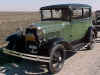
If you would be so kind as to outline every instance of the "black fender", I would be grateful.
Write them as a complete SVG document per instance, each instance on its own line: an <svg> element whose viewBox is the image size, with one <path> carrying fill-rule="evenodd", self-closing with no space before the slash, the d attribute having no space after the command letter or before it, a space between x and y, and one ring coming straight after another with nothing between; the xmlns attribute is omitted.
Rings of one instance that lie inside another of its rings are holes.
<svg viewBox="0 0 100 75"><path fill-rule="evenodd" d="M95 35L96 38L97 36L96 28L94 26L90 26L88 29L88 37L90 37L91 33L91 31L93 31Z"/></svg>
<svg viewBox="0 0 100 75"><path fill-rule="evenodd" d="M56 45L65 41L64 40L63 38L52 38L54 39L50 39L46 41L45 48L44 47L41 51L41 49L39 50L39 54L45 56L49 56L50 53L52 48Z"/></svg>
<svg viewBox="0 0 100 75"><path fill-rule="evenodd" d="M97 38L97 31L95 26L93 26L93 30L95 35L95 38Z"/></svg>
<svg viewBox="0 0 100 75"><path fill-rule="evenodd" d="M91 31L95 30L94 29L93 25L92 27L91 25L88 29L88 30L87 34L88 32L87 36L90 37L91 35Z"/></svg>
<svg viewBox="0 0 100 75"><path fill-rule="evenodd" d="M50 49L56 45L59 44L63 44L64 48L67 50L72 50L72 45L68 42L63 39L65 38L56 38L48 40L48 44L47 45L48 49Z"/></svg>
<svg viewBox="0 0 100 75"><path fill-rule="evenodd" d="M72 43L67 42L62 38L52 38L54 39L49 39L46 44L45 47L45 48L39 50L39 54L45 56L49 56L50 52L51 52L52 48L58 44L63 44L64 48L69 51L72 51L73 49L72 45L70 44Z"/></svg>
<svg viewBox="0 0 100 75"><path fill-rule="evenodd" d="M11 41L15 41L16 39L16 41L20 39L22 36L18 34L20 33L18 32L16 32L8 36L5 40L10 42Z"/></svg>
<svg viewBox="0 0 100 75"><path fill-rule="evenodd" d="M54 45L64 42L64 39L62 38L52 38L54 39L49 39L47 44L48 46L51 45L49 46Z"/></svg>
<svg viewBox="0 0 100 75"><path fill-rule="evenodd" d="M91 35L92 30L93 31L95 35L95 37L97 37L97 33L95 27L93 25L89 27L86 33L84 38L82 39L86 42L89 42L89 39Z"/></svg>
<svg viewBox="0 0 100 75"><path fill-rule="evenodd" d="M11 49L14 48L22 48L23 49L25 45L24 38L25 37L21 34L19 33L21 32L16 32L8 36L5 40L9 42L8 43L7 47Z"/></svg>

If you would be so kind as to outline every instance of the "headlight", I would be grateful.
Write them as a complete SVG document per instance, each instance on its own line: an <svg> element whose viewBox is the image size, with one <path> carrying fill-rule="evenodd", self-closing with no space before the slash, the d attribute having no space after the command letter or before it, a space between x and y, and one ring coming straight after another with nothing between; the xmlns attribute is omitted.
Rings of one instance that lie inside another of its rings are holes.
<svg viewBox="0 0 100 75"><path fill-rule="evenodd" d="M37 27L37 35L39 40L42 40L44 37L45 32L41 27Z"/></svg>

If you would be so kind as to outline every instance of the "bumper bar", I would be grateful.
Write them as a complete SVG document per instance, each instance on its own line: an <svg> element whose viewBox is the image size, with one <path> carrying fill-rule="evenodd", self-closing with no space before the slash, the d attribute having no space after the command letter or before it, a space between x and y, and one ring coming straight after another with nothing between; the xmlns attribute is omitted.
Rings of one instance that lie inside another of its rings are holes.
<svg viewBox="0 0 100 75"><path fill-rule="evenodd" d="M37 61L44 62L49 62L50 57L41 56L29 54L18 52L11 50L9 50L5 48L3 48L3 53L14 56L25 59Z"/></svg>

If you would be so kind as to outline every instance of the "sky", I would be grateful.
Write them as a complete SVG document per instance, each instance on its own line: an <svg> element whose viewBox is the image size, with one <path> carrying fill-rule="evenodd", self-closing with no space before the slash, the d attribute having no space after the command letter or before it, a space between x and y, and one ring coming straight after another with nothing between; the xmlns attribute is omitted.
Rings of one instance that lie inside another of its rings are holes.
<svg viewBox="0 0 100 75"><path fill-rule="evenodd" d="M60 4L73 3L82 3L91 5L93 8L93 10L99 10L100 8L100 0L0 0L0 11L39 11L39 8L43 6L55 4Z"/></svg>

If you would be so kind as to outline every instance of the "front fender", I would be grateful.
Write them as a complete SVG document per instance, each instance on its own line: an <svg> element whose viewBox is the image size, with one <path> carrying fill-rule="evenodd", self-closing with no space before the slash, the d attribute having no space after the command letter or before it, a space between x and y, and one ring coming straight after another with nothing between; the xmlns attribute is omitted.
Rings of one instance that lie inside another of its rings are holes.
<svg viewBox="0 0 100 75"><path fill-rule="evenodd" d="M45 56L43 55L49 56L49 54L52 48L53 47L57 44L63 42L65 40L62 38L52 38L54 39L50 39L46 42L45 47L45 48L39 50L39 54Z"/></svg>
<svg viewBox="0 0 100 75"><path fill-rule="evenodd" d="M64 39L62 38L52 38L54 39L49 39L47 45L49 46L53 46L62 42L64 42Z"/></svg>
<svg viewBox="0 0 100 75"><path fill-rule="evenodd" d="M8 41L13 41L18 40L22 37L21 36L19 32L16 32L8 36L5 40Z"/></svg>
<svg viewBox="0 0 100 75"><path fill-rule="evenodd" d="M47 42L49 43L47 45L49 50L51 48L58 44L63 44L64 48L67 50L72 50L72 46L71 43L66 41L62 38L53 38L55 39L51 39Z"/></svg>

